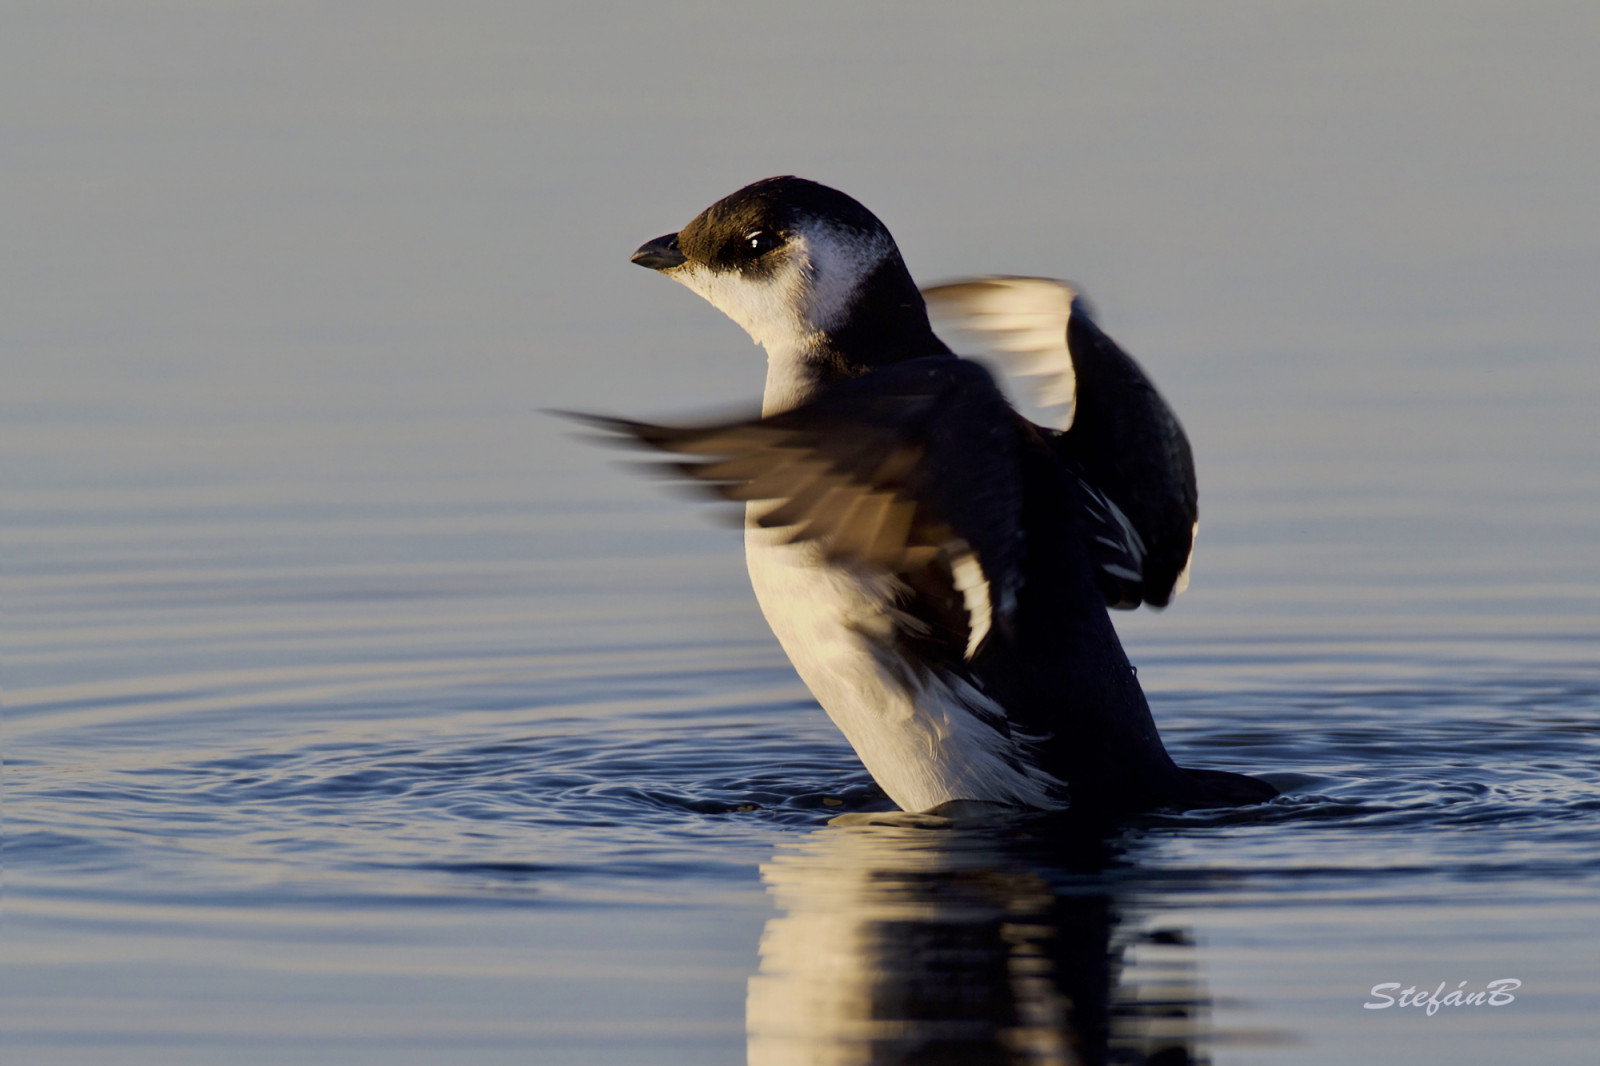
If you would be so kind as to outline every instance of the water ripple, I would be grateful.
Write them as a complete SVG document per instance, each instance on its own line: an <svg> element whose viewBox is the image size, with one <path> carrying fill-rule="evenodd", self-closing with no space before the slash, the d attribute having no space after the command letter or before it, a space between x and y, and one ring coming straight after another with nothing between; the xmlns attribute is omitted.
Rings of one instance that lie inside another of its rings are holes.
<svg viewBox="0 0 1600 1066"><path fill-rule="evenodd" d="M490 882L563 898L582 896L597 880L655 886L742 877L784 833L889 806L838 734L767 651L741 646L596 652L567 661L510 657L320 667L315 670L167 676L133 688L79 686L23 693L21 719L27 739L7 765L11 826L6 845L8 868L23 883L177 890L172 871L240 891L272 881L355 900L477 891ZM1206 883L1266 878L1298 891L1336 875L1443 882L1539 876L1594 881L1600 874L1593 820L1600 774L1600 728L1580 711L1598 690L1591 676L1522 678L1514 672L1457 683L1351 685L1316 696L1272 685L1158 692L1154 702L1176 756L1185 763L1267 773L1286 794L1257 808L1150 815L1133 823L1151 842L1146 864L1194 869L1195 850L1228 841L1229 866Z"/></svg>

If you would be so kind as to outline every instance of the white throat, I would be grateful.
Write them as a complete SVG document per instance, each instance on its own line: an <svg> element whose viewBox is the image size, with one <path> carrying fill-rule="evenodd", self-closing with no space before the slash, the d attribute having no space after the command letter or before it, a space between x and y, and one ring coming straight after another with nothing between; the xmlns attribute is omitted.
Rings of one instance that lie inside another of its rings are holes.
<svg viewBox="0 0 1600 1066"><path fill-rule="evenodd" d="M809 344L775 344L767 341L768 366L763 395L762 416L769 416L798 407L812 398L820 386L815 359L810 356L814 346Z"/></svg>

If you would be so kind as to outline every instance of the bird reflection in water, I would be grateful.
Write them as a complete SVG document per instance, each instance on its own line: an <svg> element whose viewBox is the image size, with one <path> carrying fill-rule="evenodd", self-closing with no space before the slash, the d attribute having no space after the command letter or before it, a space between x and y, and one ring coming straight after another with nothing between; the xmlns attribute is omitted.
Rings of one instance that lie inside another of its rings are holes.
<svg viewBox="0 0 1600 1066"><path fill-rule="evenodd" d="M996 835L994 826L974 825L969 810L954 818L931 815L847 815L795 845L781 847L761 873L780 910L762 933L760 971L750 979L746 1004L749 1066L907 1064L1084 1066L1201 1063L1210 1006L1195 969L1192 941L1180 931L1154 929L1138 917L1130 889L1115 873L1123 845L1094 829L1052 827L1048 832Z"/></svg>

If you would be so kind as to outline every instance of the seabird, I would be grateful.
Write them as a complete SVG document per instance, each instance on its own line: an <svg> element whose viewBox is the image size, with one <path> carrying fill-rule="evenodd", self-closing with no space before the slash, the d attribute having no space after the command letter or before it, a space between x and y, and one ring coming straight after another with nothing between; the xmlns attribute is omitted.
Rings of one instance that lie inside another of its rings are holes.
<svg viewBox="0 0 1600 1066"><path fill-rule="evenodd" d="M1082 301L1063 283L1033 278L990 278L919 291L885 225L850 196L811 181L785 175L754 183L713 204L680 231L644 243L631 259L691 288L744 328L769 356L761 416L680 428L585 414L590 426L678 457L668 468L745 507L747 565L761 609L797 671L889 798L910 812L968 800L1032 808L1117 811L1252 803L1277 794L1266 782L1229 772L1181 768L1168 755L1106 609L1164 605L1185 585L1198 510L1192 456L1183 428L1137 364L1093 323ZM984 364L957 356L931 328L928 304L958 324L986 335L1037 379L1055 425L1038 425L1015 411Z"/></svg>

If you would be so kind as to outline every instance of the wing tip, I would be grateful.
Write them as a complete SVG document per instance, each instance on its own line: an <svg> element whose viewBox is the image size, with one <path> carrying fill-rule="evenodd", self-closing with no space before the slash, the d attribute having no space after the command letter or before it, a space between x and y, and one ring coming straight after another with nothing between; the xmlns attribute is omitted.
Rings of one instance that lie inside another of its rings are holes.
<svg viewBox="0 0 1600 1066"><path fill-rule="evenodd" d="M1074 316L1092 319L1096 317L1093 305L1077 284L1066 280L1040 276L995 274L942 281L923 287L921 292L932 314L942 317L970 317L977 314L996 314L1004 311L979 309L983 305L1025 299L1035 300L1034 313L1059 313L1065 318Z"/></svg>

